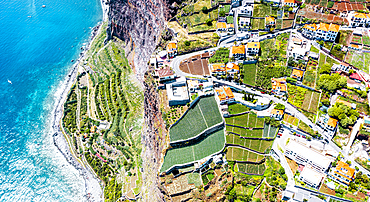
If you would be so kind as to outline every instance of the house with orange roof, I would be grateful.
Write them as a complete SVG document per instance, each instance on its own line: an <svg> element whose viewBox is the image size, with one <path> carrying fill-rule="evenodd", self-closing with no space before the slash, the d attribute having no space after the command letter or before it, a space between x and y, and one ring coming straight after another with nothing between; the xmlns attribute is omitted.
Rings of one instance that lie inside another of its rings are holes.
<svg viewBox="0 0 370 202"><path fill-rule="evenodd" d="M218 64L209 64L210 69L212 73L212 75L216 76L219 75L225 75L226 73L226 68L225 64L221 63L216 63Z"/></svg>
<svg viewBox="0 0 370 202"><path fill-rule="evenodd" d="M282 95L286 93L287 92L287 88L286 79L284 78L273 78L271 79L272 81L272 93L276 94L277 95Z"/></svg>
<svg viewBox="0 0 370 202"><path fill-rule="evenodd" d="M240 60L245 58L246 48L245 50L245 45L240 45L238 46L232 46L232 49L230 55L231 53L231 57L233 57L237 60Z"/></svg>
<svg viewBox="0 0 370 202"><path fill-rule="evenodd" d="M283 6L296 7L297 7L297 2L294 0L283 0Z"/></svg>
<svg viewBox="0 0 370 202"><path fill-rule="evenodd" d="M220 104L224 104L230 102L235 101L235 98L233 93L230 88L231 87L224 86L216 89L215 90L216 92L219 100L220 102Z"/></svg>
<svg viewBox="0 0 370 202"><path fill-rule="evenodd" d="M350 182L352 182L354 179L355 173L355 169L350 167L348 164L342 161L338 161L337 165L335 169L331 169L331 171L328 176L330 178L340 183L342 183L348 186Z"/></svg>
<svg viewBox="0 0 370 202"><path fill-rule="evenodd" d="M269 28L275 27L275 18L271 16L266 16L265 19L265 25L266 29L271 29Z"/></svg>
<svg viewBox="0 0 370 202"><path fill-rule="evenodd" d="M304 71L297 69L293 69L291 76L293 78L295 78L300 81L304 78L303 77Z"/></svg>
<svg viewBox="0 0 370 202"><path fill-rule="evenodd" d="M370 18L367 14L363 13L355 12L352 14L350 25L353 27L365 27L369 22Z"/></svg>
<svg viewBox="0 0 370 202"><path fill-rule="evenodd" d="M240 69L238 65L234 63L229 62L228 64L227 62L226 68L226 72L229 74L237 74L239 73L239 69Z"/></svg>
<svg viewBox="0 0 370 202"><path fill-rule="evenodd" d="M331 117L330 117L327 122L326 130L327 129L331 131L335 131L337 127L338 120Z"/></svg>
<svg viewBox="0 0 370 202"><path fill-rule="evenodd" d="M258 55L260 48L260 42L248 42L247 45L247 54L250 55Z"/></svg>
<svg viewBox="0 0 370 202"><path fill-rule="evenodd" d="M278 109L272 109L270 116L270 117L275 119L279 121L282 120L284 114L284 110Z"/></svg>
<svg viewBox="0 0 370 202"><path fill-rule="evenodd" d="M362 48L360 45L354 44L350 44L350 46L348 48L359 51L363 49Z"/></svg>
<svg viewBox="0 0 370 202"><path fill-rule="evenodd" d="M216 27L216 31L220 32L224 32L227 31L227 26L226 22L217 22Z"/></svg>
<svg viewBox="0 0 370 202"><path fill-rule="evenodd" d="M167 46L167 56L170 58L172 58L176 56L178 52L177 51L177 43L175 42L170 42Z"/></svg>
<svg viewBox="0 0 370 202"><path fill-rule="evenodd" d="M316 24L305 24L302 29L302 32L303 36L308 37L306 38L313 39L315 37L317 28Z"/></svg>

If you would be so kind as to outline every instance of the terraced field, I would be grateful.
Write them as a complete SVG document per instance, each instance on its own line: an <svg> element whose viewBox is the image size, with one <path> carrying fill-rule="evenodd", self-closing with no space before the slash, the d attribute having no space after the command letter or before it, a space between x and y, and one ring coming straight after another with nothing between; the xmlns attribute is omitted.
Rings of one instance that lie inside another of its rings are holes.
<svg viewBox="0 0 370 202"><path fill-rule="evenodd" d="M257 118L257 116L255 113L251 112L250 113L232 117L229 118L225 118L226 125L227 124L239 126L250 128L263 128L264 123L264 119L262 118Z"/></svg>
<svg viewBox="0 0 370 202"><path fill-rule="evenodd" d="M258 152L264 153L268 148L270 148L273 142L273 141L262 140L246 139L245 139L233 134L228 134L226 137L226 142L230 144L238 145L254 150Z"/></svg>
<svg viewBox="0 0 370 202"><path fill-rule="evenodd" d="M226 157L228 161L242 161L257 162L261 161L264 157L264 156L244 149L233 147L228 147L227 150Z"/></svg>
<svg viewBox="0 0 370 202"><path fill-rule="evenodd" d="M180 148L172 149L168 150L165 156L163 166L162 164L161 172L163 172L175 165L178 165L200 160L215 153L221 151L224 147L225 141L224 130L220 130L210 135L202 141L192 145Z"/></svg>
<svg viewBox="0 0 370 202"><path fill-rule="evenodd" d="M262 175L266 169L265 164L255 164L241 163L237 163L238 171L241 172L251 174L257 174Z"/></svg>
<svg viewBox="0 0 370 202"><path fill-rule="evenodd" d="M212 126L222 122L222 118L217 105L215 98L213 96L209 97L201 98L198 103L188 110L187 114L175 125L171 127L169 132L171 141L175 141L188 139L196 136L206 129Z"/></svg>

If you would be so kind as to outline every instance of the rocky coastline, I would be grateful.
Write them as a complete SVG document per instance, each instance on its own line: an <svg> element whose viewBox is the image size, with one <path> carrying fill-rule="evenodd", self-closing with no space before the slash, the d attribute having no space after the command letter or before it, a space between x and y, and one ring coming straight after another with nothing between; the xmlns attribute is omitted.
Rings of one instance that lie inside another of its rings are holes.
<svg viewBox="0 0 370 202"><path fill-rule="evenodd" d="M75 82L79 71L80 66L80 62L84 60L85 55L89 49L91 43L99 32L106 31L102 29L102 21L98 25L92 28L91 35L87 44L83 49L78 60L74 64L70 71L62 83L57 91L56 96L55 104L52 116L52 119L50 133L53 139L53 143L65 158L69 164L73 166L79 173L84 180L84 184L85 188L84 191L84 195L85 201L104 201L104 198L101 180L97 178L93 171L89 165L82 165L72 153L67 139L64 135L62 126L61 125L61 120L63 116L63 106L66 99L69 91L72 86ZM103 13L103 22L109 18L107 16L109 8L107 4L102 0L101 2Z"/></svg>

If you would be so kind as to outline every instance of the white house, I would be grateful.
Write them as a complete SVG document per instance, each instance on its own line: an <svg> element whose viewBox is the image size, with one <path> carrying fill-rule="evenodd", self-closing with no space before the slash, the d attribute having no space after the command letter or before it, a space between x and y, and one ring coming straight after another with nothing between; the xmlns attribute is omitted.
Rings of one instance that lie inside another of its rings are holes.
<svg viewBox="0 0 370 202"><path fill-rule="evenodd" d="M283 0L283 5L286 6L293 7L297 7L297 2L294 0Z"/></svg>
<svg viewBox="0 0 370 202"><path fill-rule="evenodd" d="M302 29L302 33L306 38L313 39L329 41L334 41L336 38L339 31L340 26L332 23L330 25L325 23L320 23L319 25L313 24L306 24Z"/></svg>
<svg viewBox="0 0 370 202"><path fill-rule="evenodd" d="M258 55L260 48L260 42L248 42L247 45L247 54L250 55Z"/></svg>
<svg viewBox="0 0 370 202"><path fill-rule="evenodd" d="M334 160L334 159L327 156L314 149L308 147L302 144L297 142L298 141L291 140L286 147L286 151L284 152L285 156L293 160L297 163L304 166L309 165L315 170L319 172L323 173L328 170L328 169L330 165Z"/></svg>
<svg viewBox="0 0 370 202"><path fill-rule="evenodd" d="M252 17L253 15L253 4L250 5L248 4L243 7L239 9L238 16L245 17Z"/></svg>
<svg viewBox="0 0 370 202"><path fill-rule="evenodd" d="M370 18L370 16L368 14L355 12L352 15L350 25L353 27L364 27L369 24Z"/></svg>

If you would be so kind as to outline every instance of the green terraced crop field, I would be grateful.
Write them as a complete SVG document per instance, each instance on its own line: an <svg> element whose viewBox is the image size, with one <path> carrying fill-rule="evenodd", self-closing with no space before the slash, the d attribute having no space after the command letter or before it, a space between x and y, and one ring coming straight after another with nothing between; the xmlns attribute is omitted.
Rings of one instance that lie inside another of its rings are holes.
<svg viewBox="0 0 370 202"><path fill-rule="evenodd" d="M174 165L187 163L202 159L213 154L222 150L224 146L225 142L224 130L220 130L210 135L206 138L200 142L195 144L180 148L172 149L168 150L165 156L163 166L162 164L161 172L166 171Z"/></svg>
<svg viewBox="0 0 370 202"><path fill-rule="evenodd" d="M252 130L241 128L230 126L226 126L226 131L227 131L231 132L236 133L244 137L252 137L261 138L263 135L263 129L254 129Z"/></svg>
<svg viewBox="0 0 370 202"><path fill-rule="evenodd" d="M263 131L263 136L261 137L266 138L274 138L277 132L278 128L276 128L270 125L265 125Z"/></svg>
<svg viewBox="0 0 370 202"><path fill-rule="evenodd" d="M207 128L222 122L222 118L220 113L216 102L214 97L209 97L201 98L197 104L187 112L187 114L175 125L171 128L169 133L170 135L170 140L173 141L184 140L196 136Z"/></svg>
<svg viewBox="0 0 370 202"><path fill-rule="evenodd" d="M270 148L273 142L274 141L261 140L245 139L233 134L228 134L226 137L226 142L230 144L233 144L243 146L250 149L263 153L267 150L266 149Z"/></svg>
<svg viewBox="0 0 370 202"><path fill-rule="evenodd" d="M254 174L263 174L266 168L264 164L253 164L241 163L237 163L239 173L240 172Z"/></svg>
<svg viewBox="0 0 370 202"><path fill-rule="evenodd" d="M232 117L228 118L225 118L225 122L228 124L245 127L252 128L263 128L264 123L264 119L262 118L257 118L257 116L255 113L251 112L250 113Z"/></svg>
<svg viewBox="0 0 370 202"><path fill-rule="evenodd" d="M234 104L228 105L228 110L229 114L236 114L248 111L250 110L250 108L241 104L236 104L238 103Z"/></svg>
<svg viewBox="0 0 370 202"><path fill-rule="evenodd" d="M228 147L226 155L227 160L230 161L245 161L256 162L261 161L264 157L265 156L255 153L254 153L244 149L233 147Z"/></svg>

